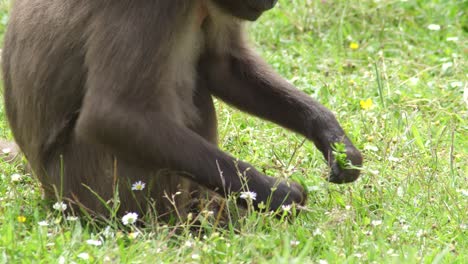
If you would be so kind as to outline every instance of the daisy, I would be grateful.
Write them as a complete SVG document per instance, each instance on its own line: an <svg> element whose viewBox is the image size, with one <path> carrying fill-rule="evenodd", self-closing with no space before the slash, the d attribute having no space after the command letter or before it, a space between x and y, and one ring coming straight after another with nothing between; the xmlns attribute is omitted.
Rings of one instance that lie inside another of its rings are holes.
<svg viewBox="0 0 468 264"><path fill-rule="evenodd" d="M257 194L254 192L250 192L251 191L247 192L241 192L240 198L245 199L243 200L251 201L256 200Z"/></svg>
<svg viewBox="0 0 468 264"><path fill-rule="evenodd" d="M75 216L67 216L66 219L68 221L78 221L79 218Z"/></svg>
<svg viewBox="0 0 468 264"><path fill-rule="evenodd" d="M89 245L97 246L101 246L102 244L102 242L103 241L90 239L85 242Z"/></svg>
<svg viewBox="0 0 468 264"><path fill-rule="evenodd" d="M289 213L291 210L292 206L290 205L282 205L281 207L283 211Z"/></svg>
<svg viewBox="0 0 468 264"><path fill-rule="evenodd" d="M301 243L299 242L301 241L294 240L290 241L290 245L293 247L297 246Z"/></svg>
<svg viewBox="0 0 468 264"><path fill-rule="evenodd" d="M37 223L39 224L37 225L42 226L44 227L49 225L49 223L48 222L44 220L45 221L41 221Z"/></svg>
<svg viewBox="0 0 468 264"><path fill-rule="evenodd" d="M431 24L427 26L428 29L434 31L439 31L441 28L441 26L436 24Z"/></svg>
<svg viewBox="0 0 468 264"><path fill-rule="evenodd" d="M22 178L23 177L19 174L12 174L11 177L11 181L13 182L17 182L21 180Z"/></svg>
<svg viewBox="0 0 468 264"><path fill-rule="evenodd" d="M134 191L142 191L145 187L146 184L145 183L141 181L138 181L134 183L133 184L131 189Z"/></svg>
<svg viewBox="0 0 468 264"><path fill-rule="evenodd" d="M53 205L53 209L57 210L58 211L65 211L67 209L67 205L63 202L57 202Z"/></svg>
<svg viewBox="0 0 468 264"><path fill-rule="evenodd" d="M133 212L129 213L128 213L122 217L122 221L124 225L130 225L134 224L137 220L138 218L138 214Z"/></svg>
<svg viewBox="0 0 468 264"><path fill-rule="evenodd" d="M128 238L131 239L135 239L141 234L138 232L132 232L128 234Z"/></svg>
<svg viewBox="0 0 468 264"><path fill-rule="evenodd" d="M77 257L84 260L88 260L90 259L90 255L88 253L84 252L79 254L78 253Z"/></svg>

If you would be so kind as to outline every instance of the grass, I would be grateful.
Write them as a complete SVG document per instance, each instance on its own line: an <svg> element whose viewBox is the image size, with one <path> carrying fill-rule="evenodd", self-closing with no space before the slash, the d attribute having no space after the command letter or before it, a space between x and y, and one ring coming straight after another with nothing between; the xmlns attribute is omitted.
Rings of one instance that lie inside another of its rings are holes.
<svg viewBox="0 0 468 264"><path fill-rule="evenodd" d="M96 223L65 220L60 214L42 205L38 181L20 172L17 166L4 163L0 164L0 262L7 263L160 263L462 263L468 263L468 103L462 94L467 95L468 5L466 1L438 0L323 1L297 0L281 2L278 7L250 26L251 37L259 52L284 77L334 111L348 134L365 155L365 168L359 181L349 185L334 185L324 181L328 171L321 155L310 142L303 144L303 138L271 124L248 116L217 101L221 148L253 164L270 175L285 175L302 180L309 189L308 210L292 221L281 221L252 212L227 229L219 229L204 221L203 233L191 232L186 225L181 225L176 233L173 226L157 225L138 230L122 226L118 219L107 222L107 229ZM0 135L5 138L12 138L1 107ZM4 31L7 14L7 2L2 1L0 15L0 31ZM102 246L87 244L88 239L103 240ZM23 177L13 182L11 176L17 172ZM431 30L430 24L440 25L440 30ZM47 220L50 225L41 227L38 223Z"/></svg>

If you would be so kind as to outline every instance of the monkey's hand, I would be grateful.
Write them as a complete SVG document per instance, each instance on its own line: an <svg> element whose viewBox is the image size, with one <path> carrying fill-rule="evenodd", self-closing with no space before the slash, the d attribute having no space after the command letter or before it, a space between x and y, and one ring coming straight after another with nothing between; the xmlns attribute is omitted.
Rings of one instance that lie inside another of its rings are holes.
<svg viewBox="0 0 468 264"><path fill-rule="evenodd" d="M343 183L347 183L355 181L359 177L360 171L360 167L362 166L363 160L361 153L348 141L347 144L343 143L334 144L334 146L332 146L332 150L329 154L328 160L331 171L327 181L340 184Z"/></svg>

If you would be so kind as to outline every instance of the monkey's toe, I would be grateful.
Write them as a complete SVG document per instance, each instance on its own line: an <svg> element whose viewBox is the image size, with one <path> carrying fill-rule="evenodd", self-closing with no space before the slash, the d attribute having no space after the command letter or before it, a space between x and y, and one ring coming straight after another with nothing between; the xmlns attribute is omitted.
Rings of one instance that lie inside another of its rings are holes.
<svg viewBox="0 0 468 264"><path fill-rule="evenodd" d="M0 139L0 151L1 159L7 162L13 162L21 159L19 146L17 146L15 142L2 139Z"/></svg>

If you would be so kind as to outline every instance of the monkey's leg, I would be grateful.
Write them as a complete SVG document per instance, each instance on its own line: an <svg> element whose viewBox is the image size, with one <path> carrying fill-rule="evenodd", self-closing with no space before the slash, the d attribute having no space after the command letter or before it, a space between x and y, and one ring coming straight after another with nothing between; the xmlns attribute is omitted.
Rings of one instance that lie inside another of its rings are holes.
<svg viewBox="0 0 468 264"><path fill-rule="evenodd" d="M119 105L114 105L112 114L90 106L86 106L77 129L77 134L82 138L103 146L120 159L140 167L149 169L166 168L175 171L179 171L199 184L224 195L245 190L249 190L257 193L257 199L254 204L262 202L266 203L272 193L272 188L276 187L275 193L272 197L271 206L273 210L279 207L284 203L289 204L293 202L302 203L305 199L301 186L293 183L280 182L276 179L264 175L253 168L250 164L236 160L185 127L177 125L169 118L154 114L149 116L146 111L135 115L129 118L128 113L133 111L129 109L119 109ZM121 122L130 118L133 122Z"/></svg>

